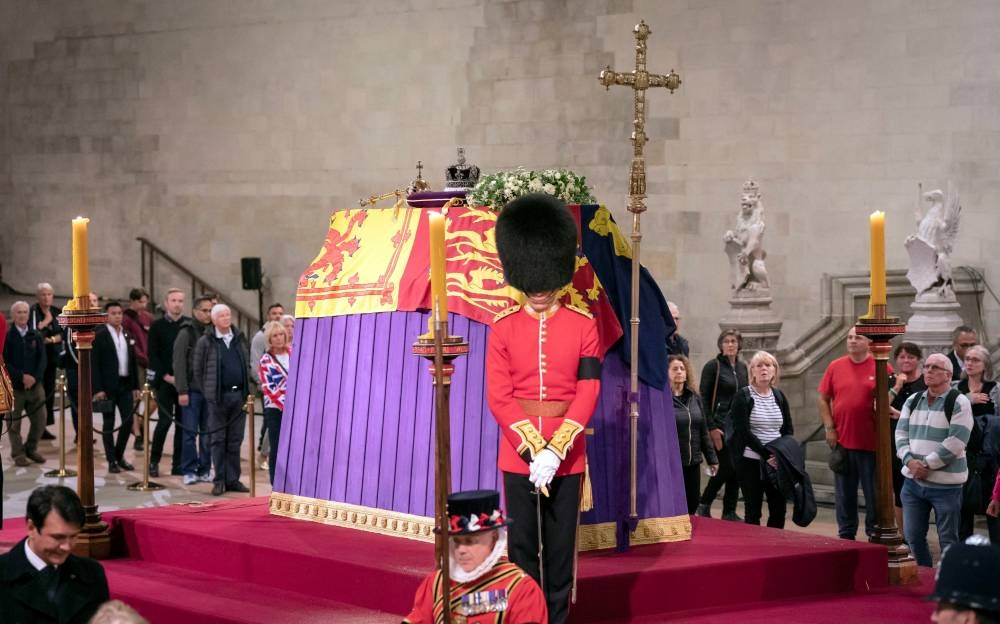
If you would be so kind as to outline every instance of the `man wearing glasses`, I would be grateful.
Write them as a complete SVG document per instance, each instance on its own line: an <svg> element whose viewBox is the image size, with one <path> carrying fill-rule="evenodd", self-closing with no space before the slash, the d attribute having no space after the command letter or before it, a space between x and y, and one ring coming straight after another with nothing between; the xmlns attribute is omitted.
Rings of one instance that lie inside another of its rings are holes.
<svg viewBox="0 0 1000 624"><path fill-rule="evenodd" d="M30 496L27 507L27 521L28 536L0 557L0 604L3 608L0 620L14 622L88 622L100 605L109 599L109 590L104 570L96 560L76 556L71 552L85 521L84 509L76 493L66 486L49 486L38 487Z"/></svg>
<svg viewBox="0 0 1000 624"><path fill-rule="evenodd" d="M194 374L193 357L195 345L201 336L212 326L210 314L214 304L212 296L204 295L195 300L193 307L193 318L183 320L173 348L173 367L179 404L182 411L182 427L181 468L184 486L201 482L211 482L211 458L209 449L208 406L199 381Z"/></svg>
<svg viewBox="0 0 1000 624"><path fill-rule="evenodd" d="M966 352L969 348L978 344L978 337L976 331L971 327L963 325L958 327L952 332L953 344L953 349L947 356L952 365L952 380L959 380L964 369L964 359Z"/></svg>
<svg viewBox="0 0 1000 624"><path fill-rule="evenodd" d="M957 542L962 502L962 487L968 476L965 448L973 427L972 409L968 398L951 388L952 364L944 354L931 354L926 360L922 374L928 390L914 395L904 404L895 433L896 452L903 464L902 473L905 479L901 493L905 536L918 565L929 567L933 564L927 538L930 510L934 510L941 551Z"/></svg>

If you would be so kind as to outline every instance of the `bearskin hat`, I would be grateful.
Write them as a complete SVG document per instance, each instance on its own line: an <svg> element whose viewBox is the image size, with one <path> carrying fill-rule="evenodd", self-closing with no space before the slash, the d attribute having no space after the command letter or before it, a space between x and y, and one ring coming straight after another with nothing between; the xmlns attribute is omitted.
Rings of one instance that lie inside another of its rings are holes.
<svg viewBox="0 0 1000 624"><path fill-rule="evenodd" d="M497 249L506 280L509 284L525 293L540 293L559 289L571 282L574 274L577 243L577 230L575 222L564 203L551 195L537 193L525 195L508 203L500 212L495 229Z"/></svg>

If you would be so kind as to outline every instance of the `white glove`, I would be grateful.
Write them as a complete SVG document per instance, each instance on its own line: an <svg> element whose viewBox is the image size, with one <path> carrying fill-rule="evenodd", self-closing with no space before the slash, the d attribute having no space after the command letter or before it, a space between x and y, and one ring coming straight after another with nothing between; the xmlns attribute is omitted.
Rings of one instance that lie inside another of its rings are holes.
<svg viewBox="0 0 1000 624"><path fill-rule="evenodd" d="M547 448L539 452L532 461L529 468L529 479L536 488L540 488L547 487L551 482L561 462L560 458L551 450Z"/></svg>

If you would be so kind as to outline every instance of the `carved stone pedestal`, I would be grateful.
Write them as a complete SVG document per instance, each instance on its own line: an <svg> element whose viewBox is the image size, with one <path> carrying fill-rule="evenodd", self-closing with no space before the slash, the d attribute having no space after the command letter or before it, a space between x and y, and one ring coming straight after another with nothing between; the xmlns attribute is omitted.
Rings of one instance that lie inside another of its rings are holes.
<svg viewBox="0 0 1000 624"><path fill-rule="evenodd" d="M920 346L926 355L936 352L946 352L952 348L952 331L964 322L960 315L961 305L956 301L918 301L911 303L911 308L914 312L906 324L906 332L903 337L904 341L914 342Z"/></svg>
<svg viewBox="0 0 1000 624"><path fill-rule="evenodd" d="M772 299L768 291L758 291L752 295L742 295L729 299L730 309L719 323L721 329L736 329L743 335L743 351L765 350L774 352L777 348L782 322L771 308Z"/></svg>

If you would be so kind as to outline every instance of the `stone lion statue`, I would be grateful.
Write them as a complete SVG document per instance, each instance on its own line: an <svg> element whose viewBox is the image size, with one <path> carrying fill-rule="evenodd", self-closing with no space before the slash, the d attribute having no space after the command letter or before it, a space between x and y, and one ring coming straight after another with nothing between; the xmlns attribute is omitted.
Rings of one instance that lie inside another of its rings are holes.
<svg viewBox="0 0 1000 624"><path fill-rule="evenodd" d="M763 294L758 291L769 291L769 283L765 264L766 252L763 247L765 225L763 217L764 209L758 184L752 179L748 179L742 188L741 207L734 230L727 231L724 236L725 250L729 257L731 272L731 289L736 297Z"/></svg>

